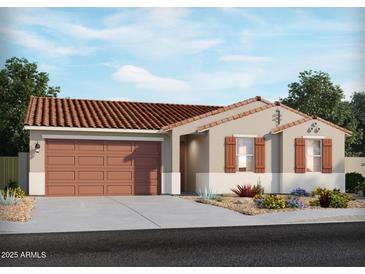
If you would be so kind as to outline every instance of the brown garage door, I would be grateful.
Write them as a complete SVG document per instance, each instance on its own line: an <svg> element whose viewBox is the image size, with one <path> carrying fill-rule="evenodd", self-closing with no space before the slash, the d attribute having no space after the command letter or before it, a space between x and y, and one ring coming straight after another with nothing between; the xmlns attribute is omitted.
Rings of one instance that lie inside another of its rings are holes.
<svg viewBox="0 0 365 274"><path fill-rule="evenodd" d="M140 142L118 141L96 141L74 140L47 140L45 152L46 178L46 195L60 195L64 196L83 195L153 195L160 194L160 142Z"/></svg>

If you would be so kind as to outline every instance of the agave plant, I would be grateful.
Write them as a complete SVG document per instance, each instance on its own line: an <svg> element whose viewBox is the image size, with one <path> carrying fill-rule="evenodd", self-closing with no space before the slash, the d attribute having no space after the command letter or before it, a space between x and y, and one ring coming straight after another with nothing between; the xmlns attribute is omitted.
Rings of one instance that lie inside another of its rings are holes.
<svg viewBox="0 0 365 274"><path fill-rule="evenodd" d="M197 193L200 198L203 199L211 199L209 200L215 199L217 198L217 194L214 194L213 190L208 187L206 187L203 189L204 190Z"/></svg>
<svg viewBox="0 0 365 274"><path fill-rule="evenodd" d="M6 191L0 191L0 204L5 205L11 205L15 204L18 200L18 198L16 198L15 192L13 192L8 190Z"/></svg>

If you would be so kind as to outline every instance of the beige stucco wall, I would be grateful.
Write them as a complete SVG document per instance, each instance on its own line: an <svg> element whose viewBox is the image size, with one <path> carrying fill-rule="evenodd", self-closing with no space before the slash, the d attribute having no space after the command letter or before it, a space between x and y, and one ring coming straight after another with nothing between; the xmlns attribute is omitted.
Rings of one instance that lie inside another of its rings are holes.
<svg viewBox="0 0 365 274"><path fill-rule="evenodd" d="M229 122L213 127L209 129L209 149L210 153L209 162L209 172L224 172L225 152L224 140L226 136L230 136L235 134L250 135L255 135L258 137L265 137L265 162L266 172L280 172L280 154L279 152L281 140L281 134L273 135L270 133L271 129L275 127L275 123L273 120L273 116L277 108L280 108L282 116L282 124L302 118L302 117L297 114L280 107L275 107L254 114L246 117Z"/></svg>
<svg viewBox="0 0 365 274"><path fill-rule="evenodd" d="M239 107L201 119L192 122L172 129L171 132L172 144L172 148L171 146L173 156L172 161L172 172L179 172L179 156L180 136L188 134L195 133L198 127L224 118L262 106L267 104L260 101L259 101Z"/></svg>
<svg viewBox="0 0 365 274"><path fill-rule="evenodd" d="M365 157L346 157L345 160L345 171L346 173L350 172L354 172L361 173L365 178Z"/></svg>
<svg viewBox="0 0 365 274"><path fill-rule="evenodd" d="M295 138L299 137L308 136L314 136L328 138L332 138L332 163L333 173L344 173L344 167L345 139L345 135L342 131L335 129L335 128L317 120L315 121L320 129L319 133L309 132L308 131L309 128L314 121L312 120L297 126L288 129L283 132L283 157L282 164L284 173L291 173L295 172Z"/></svg>

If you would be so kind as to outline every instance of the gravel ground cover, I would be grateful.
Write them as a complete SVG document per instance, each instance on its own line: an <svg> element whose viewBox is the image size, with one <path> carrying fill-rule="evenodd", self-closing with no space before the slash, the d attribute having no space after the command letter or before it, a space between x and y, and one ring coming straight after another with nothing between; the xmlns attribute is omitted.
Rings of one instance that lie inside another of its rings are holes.
<svg viewBox="0 0 365 274"><path fill-rule="evenodd" d="M35 197L30 197L26 196L21 199L16 203L12 205L0 205L0 221L14 221L25 222L31 220L32 216L32 211L35 205L36 201Z"/></svg>
<svg viewBox="0 0 365 274"><path fill-rule="evenodd" d="M275 209L271 209L259 208L254 201L253 198L240 197L226 196L218 197L221 199L203 199L198 196L179 196L182 198L196 201L197 202L210 205L217 206L229 209L239 212L246 215L254 215L272 213L280 212L301 210L316 209L325 209L319 206L311 206L309 202L317 199L314 197L298 197L298 199L302 201L304 205L304 208L293 208ZM350 201L348 204L348 208L365 208L365 197L353 196L357 200ZM281 195L284 196L289 196L287 195Z"/></svg>

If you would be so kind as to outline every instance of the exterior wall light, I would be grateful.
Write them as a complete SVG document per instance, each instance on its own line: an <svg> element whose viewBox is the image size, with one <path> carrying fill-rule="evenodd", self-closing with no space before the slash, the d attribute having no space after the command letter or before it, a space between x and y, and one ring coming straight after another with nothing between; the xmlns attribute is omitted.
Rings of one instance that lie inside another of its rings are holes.
<svg viewBox="0 0 365 274"><path fill-rule="evenodd" d="M40 145L37 140L37 143L35 145L35 152L38 153L40 152Z"/></svg>

